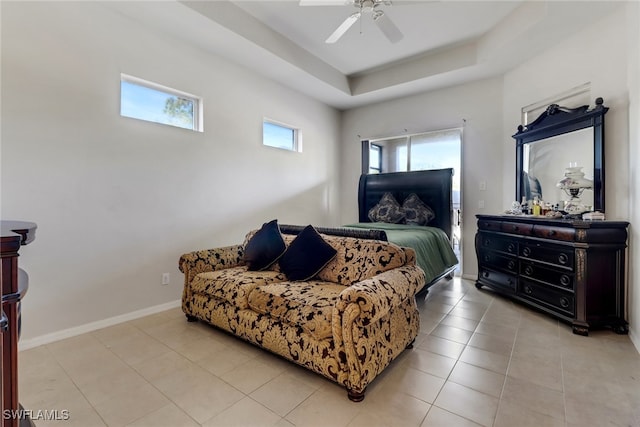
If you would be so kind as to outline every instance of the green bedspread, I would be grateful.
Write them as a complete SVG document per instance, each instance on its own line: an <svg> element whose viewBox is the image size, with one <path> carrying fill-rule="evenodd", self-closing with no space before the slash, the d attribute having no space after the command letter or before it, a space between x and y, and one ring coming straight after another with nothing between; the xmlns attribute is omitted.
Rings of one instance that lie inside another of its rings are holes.
<svg viewBox="0 0 640 427"><path fill-rule="evenodd" d="M411 247L416 251L416 263L425 271L427 284L458 263L458 259L452 249L449 239L444 231L436 227L420 226L414 226L402 224L374 223L358 223L345 225L345 227L369 229L380 229L385 230L388 240L400 246Z"/></svg>

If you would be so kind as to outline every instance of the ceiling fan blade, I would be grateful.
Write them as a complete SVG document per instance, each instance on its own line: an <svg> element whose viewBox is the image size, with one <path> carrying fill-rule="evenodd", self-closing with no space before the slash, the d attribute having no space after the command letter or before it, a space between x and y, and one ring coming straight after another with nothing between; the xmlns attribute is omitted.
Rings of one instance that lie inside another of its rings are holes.
<svg viewBox="0 0 640 427"><path fill-rule="evenodd" d="M403 6L420 4L433 3L441 2L443 0L382 0L382 3L386 6ZM320 0L314 0L317 1L322 1Z"/></svg>
<svg viewBox="0 0 640 427"><path fill-rule="evenodd" d="M380 29L385 35L392 43L396 43L403 38L403 34L399 29L384 13L385 12L380 11L380 13L374 16L374 21Z"/></svg>
<svg viewBox="0 0 640 427"><path fill-rule="evenodd" d="M348 17L327 39L324 43L333 43L337 42L356 21L360 18L361 14L360 12L356 12Z"/></svg>
<svg viewBox="0 0 640 427"><path fill-rule="evenodd" d="M299 5L302 6L341 6L353 4L353 0L299 0Z"/></svg>

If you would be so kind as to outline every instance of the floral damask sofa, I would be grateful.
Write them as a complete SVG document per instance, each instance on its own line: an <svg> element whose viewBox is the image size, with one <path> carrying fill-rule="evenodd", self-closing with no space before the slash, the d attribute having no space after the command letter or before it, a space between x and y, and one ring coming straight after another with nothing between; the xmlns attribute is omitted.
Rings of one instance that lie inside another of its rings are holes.
<svg viewBox="0 0 640 427"><path fill-rule="evenodd" d="M182 255L179 261L179 270L185 274L182 308L189 321L204 321L309 369L346 387L350 400L357 401L364 399L365 388L406 348L410 348L419 331L419 316L415 299L416 290L424 285L424 273L415 263L415 251L385 241L321 234L309 225L297 235L281 234L275 220L247 235L243 244L193 252ZM300 264L313 263L310 270L300 272ZM260 259L266 252L268 260Z"/></svg>

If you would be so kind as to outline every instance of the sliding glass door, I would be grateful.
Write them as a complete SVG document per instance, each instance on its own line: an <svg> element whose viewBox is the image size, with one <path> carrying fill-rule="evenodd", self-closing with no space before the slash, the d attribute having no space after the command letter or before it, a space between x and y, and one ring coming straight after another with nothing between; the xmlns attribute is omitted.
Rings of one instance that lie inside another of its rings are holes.
<svg viewBox="0 0 640 427"><path fill-rule="evenodd" d="M462 128L455 128L395 137L388 137L363 141L363 171L370 173L403 172L410 171L453 168L454 172L452 185L453 215L453 238L454 250L459 253L461 236L461 174Z"/></svg>

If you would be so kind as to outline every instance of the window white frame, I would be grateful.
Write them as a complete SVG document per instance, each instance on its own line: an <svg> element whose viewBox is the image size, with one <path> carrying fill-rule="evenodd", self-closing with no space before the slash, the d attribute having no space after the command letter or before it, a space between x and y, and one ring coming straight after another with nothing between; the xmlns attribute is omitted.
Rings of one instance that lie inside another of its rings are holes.
<svg viewBox="0 0 640 427"><path fill-rule="evenodd" d="M166 121L149 119L144 117L133 114L129 114L123 113L123 96L121 91L121 103L120 112L121 116L172 126L199 132L203 132L203 98L186 92L175 89L153 82L144 79L121 73L120 78L122 89L122 83L127 83L141 87L157 91L170 96L187 100L191 102L193 106L192 117L192 126L181 126L177 124Z"/></svg>
<svg viewBox="0 0 640 427"><path fill-rule="evenodd" d="M265 117L262 122L263 138L262 142L264 146L295 152L302 152L302 135L299 128L282 122L273 120ZM270 126L291 132L291 136L290 145L288 139L286 144L269 141L265 134L265 125Z"/></svg>

